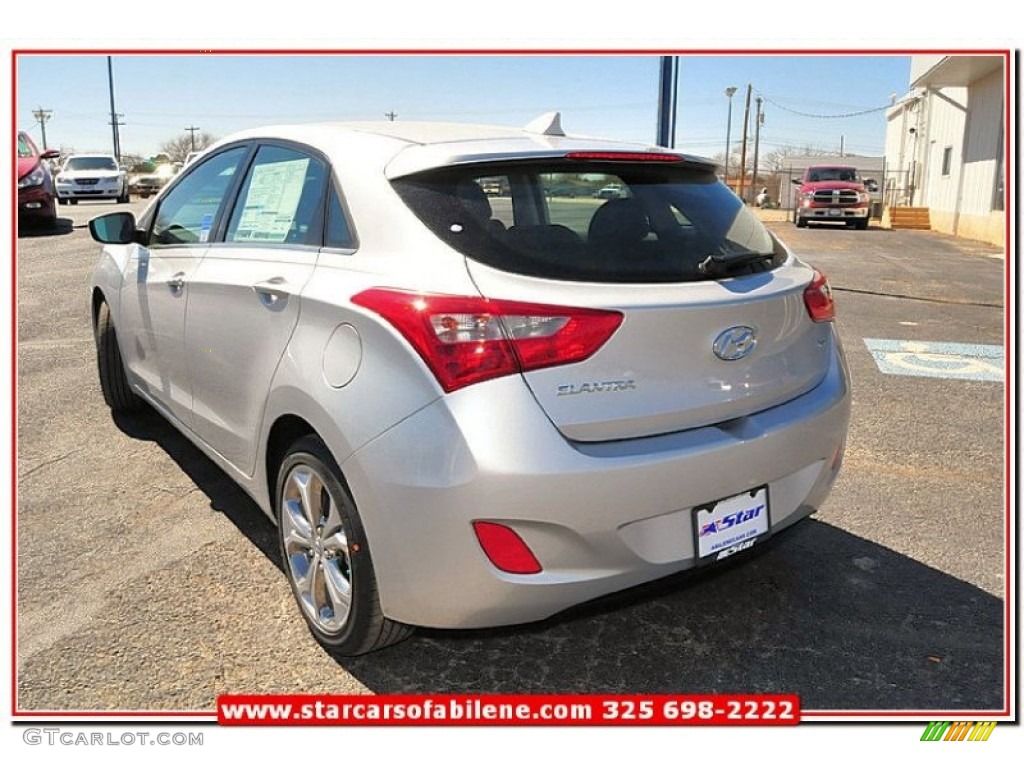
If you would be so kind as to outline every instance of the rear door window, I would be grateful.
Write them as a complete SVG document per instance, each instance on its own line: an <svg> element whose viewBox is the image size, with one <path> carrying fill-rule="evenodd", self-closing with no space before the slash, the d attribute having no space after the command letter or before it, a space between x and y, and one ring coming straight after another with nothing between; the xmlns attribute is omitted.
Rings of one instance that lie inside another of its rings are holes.
<svg viewBox="0 0 1024 768"><path fill-rule="evenodd" d="M324 197L326 191L327 169L325 163L309 154L293 148L268 145L260 147L247 173L225 235L225 241L239 243L320 245L322 241Z"/></svg>

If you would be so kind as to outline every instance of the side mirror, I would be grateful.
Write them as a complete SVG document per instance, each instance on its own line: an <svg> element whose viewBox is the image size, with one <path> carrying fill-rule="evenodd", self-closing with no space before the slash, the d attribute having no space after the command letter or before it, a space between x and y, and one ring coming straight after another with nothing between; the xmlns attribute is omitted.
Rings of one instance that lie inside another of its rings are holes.
<svg viewBox="0 0 1024 768"><path fill-rule="evenodd" d="M135 241L136 229L136 221L134 215L129 212L116 212L93 218L89 223L89 230L94 240L106 244L129 244Z"/></svg>
<svg viewBox="0 0 1024 768"><path fill-rule="evenodd" d="M40 154L41 159L56 159L60 157L60 151L56 149L49 149Z"/></svg>
<svg viewBox="0 0 1024 768"><path fill-rule="evenodd" d="M791 183L795 185L799 186L803 183L801 179L791 179Z"/></svg>

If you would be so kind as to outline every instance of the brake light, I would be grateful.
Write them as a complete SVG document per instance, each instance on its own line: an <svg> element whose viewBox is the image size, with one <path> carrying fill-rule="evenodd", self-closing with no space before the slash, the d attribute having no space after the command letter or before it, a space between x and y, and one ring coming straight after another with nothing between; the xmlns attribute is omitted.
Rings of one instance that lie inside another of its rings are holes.
<svg viewBox="0 0 1024 768"><path fill-rule="evenodd" d="M450 392L475 383L516 373L582 361L592 355L606 343L622 322L622 313L615 311L565 307L473 297L414 293L393 289L373 288L353 296L353 303L377 313L397 329L423 359L445 391Z"/></svg>
<svg viewBox="0 0 1024 768"><path fill-rule="evenodd" d="M475 521L472 525L476 536L481 547L488 558L497 568L508 573L519 574L534 574L542 572L542 567L530 549L517 533L507 526L493 522Z"/></svg>
<svg viewBox="0 0 1024 768"><path fill-rule="evenodd" d="M587 151L568 152L566 158L572 160L631 162L681 162L685 159L679 155L668 153L642 152Z"/></svg>
<svg viewBox="0 0 1024 768"><path fill-rule="evenodd" d="M815 322L828 322L833 320L835 316L835 310L831 287L825 275L815 268L811 282L804 291L804 302L810 317Z"/></svg>

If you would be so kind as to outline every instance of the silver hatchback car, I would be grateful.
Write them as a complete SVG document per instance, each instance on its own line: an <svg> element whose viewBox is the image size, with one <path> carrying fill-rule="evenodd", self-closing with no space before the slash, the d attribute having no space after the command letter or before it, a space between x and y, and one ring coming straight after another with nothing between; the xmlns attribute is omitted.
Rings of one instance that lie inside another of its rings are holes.
<svg viewBox="0 0 1024 768"><path fill-rule="evenodd" d="M153 406L238 482L278 524L284 569L305 620L320 643L344 654L365 653L405 638L414 626L473 628L536 621L589 599L742 552L815 511L827 497L841 464L849 418L849 383L827 280L788 251L717 178L710 162L656 147L566 136L551 117L522 129L419 123L320 124L250 130L225 139L187 167L137 220L126 211L97 217L89 227L104 245L93 279L92 305L101 389L112 410ZM609 200L595 193L613 185L620 193Z"/></svg>

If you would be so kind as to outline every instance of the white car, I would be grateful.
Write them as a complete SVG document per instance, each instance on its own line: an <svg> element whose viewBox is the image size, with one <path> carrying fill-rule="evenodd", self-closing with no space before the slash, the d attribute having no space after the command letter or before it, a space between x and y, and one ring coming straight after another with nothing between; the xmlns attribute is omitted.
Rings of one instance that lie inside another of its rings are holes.
<svg viewBox="0 0 1024 768"><path fill-rule="evenodd" d="M130 202L130 190L126 172L112 155L73 155L67 159L56 177L56 189L59 202L74 204L83 199L114 199L121 203Z"/></svg>
<svg viewBox="0 0 1024 768"><path fill-rule="evenodd" d="M537 621L576 604L685 569L714 565L805 519L825 501L841 466L850 412L848 375L825 276L795 257L715 176L714 163L653 146L568 137L551 119L525 129L408 122L290 126L246 131L222 140L170 182L138 222L128 211L95 218L89 227L103 247L92 281L92 309L101 389L109 407L121 412L149 403L218 464L278 525L282 564L300 611L318 641L340 654L364 653L407 637L411 626L470 628ZM582 177L610 178L624 194L608 200L551 198L544 190ZM498 178L510 197L488 198L481 180Z"/></svg>

